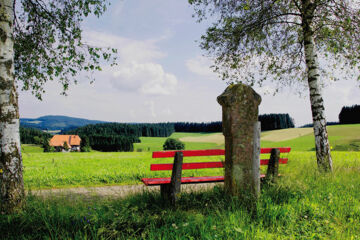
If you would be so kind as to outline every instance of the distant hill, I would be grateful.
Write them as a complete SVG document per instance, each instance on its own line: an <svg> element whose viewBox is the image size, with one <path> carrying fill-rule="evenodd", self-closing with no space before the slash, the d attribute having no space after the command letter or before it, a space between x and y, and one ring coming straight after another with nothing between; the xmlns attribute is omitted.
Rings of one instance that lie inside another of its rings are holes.
<svg viewBox="0 0 360 240"><path fill-rule="evenodd" d="M55 115L50 115L46 116L43 116L35 119L31 118L22 118L20 119L20 123L22 127L28 127L35 128L43 130L54 131L58 130L65 131L73 129L84 126L90 124L105 123L105 121L91 120L81 118L77 118L65 116Z"/></svg>

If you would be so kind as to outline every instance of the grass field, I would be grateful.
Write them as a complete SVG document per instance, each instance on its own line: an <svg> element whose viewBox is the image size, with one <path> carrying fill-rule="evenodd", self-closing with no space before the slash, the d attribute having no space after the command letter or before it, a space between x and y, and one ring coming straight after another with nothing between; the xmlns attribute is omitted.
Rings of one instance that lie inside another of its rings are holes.
<svg viewBox="0 0 360 240"><path fill-rule="evenodd" d="M104 153L100 152L80 153L43 153L40 147L32 145L23 145L24 181L27 189L36 189L69 187L92 186L114 185L141 184L140 179L146 177L158 177L169 176L170 172L166 171L156 172L152 172L148 169L151 163L172 162L172 159L151 159L151 151L162 150L162 145L167 138L141 138L142 143L136 144L135 148L135 152ZM358 157L359 152L350 153L343 150L359 150L360 142L358 134L360 131L360 124L355 125L331 126L329 128L330 141L334 151L333 156L339 160L348 154ZM314 138L312 134L307 134L289 140L289 136L281 135L288 140L282 141L261 141L261 147L280 147L289 146L293 148L289 156L289 168L303 157L313 159L313 163L316 164L315 153L311 151L314 147ZM186 149L199 149L222 148L224 147L213 142L185 142ZM213 134L195 133L174 133L171 137L180 138L190 138L209 139L209 136L215 136L220 135L217 133ZM206 175L223 174L223 170L215 169L199 170L185 171L183 176ZM204 158L189 158L185 161L207 161L210 159L222 161L224 157L216 157L210 158L206 157ZM266 136L274 135L278 131L271 131L262 133ZM288 135L294 135L292 132ZM345 152L337 152L341 150Z"/></svg>
<svg viewBox="0 0 360 240"><path fill-rule="evenodd" d="M12 215L0 215L0 230L2 239L252 239L360 239L360 174L360 154L356 152L334 152L334 172L330 174L320 174L316 169L316 161L313 152L298 152L291 155L291 159L288 165L282 170L285 174L276 185L262 186L262 193L256 205L255 211L248 211L247 204L241 200L227 195L219 188L205 192L182 193L176 208L168 206L160 197L160 193L142 193L122 199L107 199L94 196L86 199L74 196L72 198L55 196L45 199L32 196L28 196L26 205L23 211Z"/></svg>
<svg viewBox="0 0 360 240"><path fill-rule="evenodd" d="M360 125L329 126L330 141L334 151L332 153L334 169L332 173L326 174L318 173L315 152L311 151L314 145L312 133L307 133L296 130L288 134L271 131L263 133L262 147L290 146L293 150L288 154L289 164L281 166L280 172L284 175L275 185L263 185L261 195L256 204L255 211L248 211L248 204L240 199L226 195L220 186L205 192L182 193L176 208L170 206L162 200L158 192L147 192L130 196L124 199L102 198L98 196L52 196L45 198L28 195L27 202L22 212L11 215L0 215L0 239L252 239L360 239L360 161L359 140ZM32 145L22 145L24 165L24 181L27 189L37 189L84 186L94 186L132 184L141 184L140 179L144 177L169 176L171 172L150 172L149 165L155 162L172 162L172 159L152 159L149 151L160 150L165 138L142 138L142 143L136 145L137 152L123 153L103 153L99 152L81 153L43 153L40 147ZM221 144L213 141L217 134L200 134L176 133L171 137L187 139L186 149L220 148ZM221 169L194 170L184 171L184 176L224 174ZM209 161L208 157L203 158L185 158L185 162L194 161ZM213 157L212 160L222 160L224 157ZM202 142L194 138L204 139L210 142Z"/></svg>
<svg viewBox="0 0 360 240"><path fill-rule="evenodd" d="M140 179L146 177L161 177L170 176L170 171L160 171L150 172L150 163L161 163L172 162L172 159L151 159L151 153L146 152L134 153L47 153L33 153L24 155L24 181L27 189L59 188L66 187L92 186L115 185L141 184ZM295 167L302 158L311 159L315 169L316 167L315 152L298 152L294 151L289 154L289 164L281 167L280 171L282 172ZM223 175L223 169L203 169L201 170L190 170L184 171L183 176L219 175ZM360 152L333 152L333 157L339 163L344 159L351 158L360 159ZM224 157L199 157L185 158L185 162L198 161L221 161Z"/></svg>

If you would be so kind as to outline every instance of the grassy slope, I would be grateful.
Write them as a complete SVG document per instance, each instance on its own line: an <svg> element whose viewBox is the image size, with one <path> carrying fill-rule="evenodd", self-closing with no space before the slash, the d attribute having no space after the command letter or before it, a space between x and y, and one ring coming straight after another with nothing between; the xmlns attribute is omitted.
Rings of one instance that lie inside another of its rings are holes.
<svg viewBox="0 0 360 240"><path fill-rule="evenodd" d="M328 132L330 144L333 150L344 151L360 151L360 124L352 124L350 125L342 125L328 126ZM290 146L295 151L313 151L315 147L315 141L312 133L307 135L296 138L290 140L274 142L268 141L261 141L262 147L271 147ZM270 131L270 134L276 134L276 131Z"/></svg>

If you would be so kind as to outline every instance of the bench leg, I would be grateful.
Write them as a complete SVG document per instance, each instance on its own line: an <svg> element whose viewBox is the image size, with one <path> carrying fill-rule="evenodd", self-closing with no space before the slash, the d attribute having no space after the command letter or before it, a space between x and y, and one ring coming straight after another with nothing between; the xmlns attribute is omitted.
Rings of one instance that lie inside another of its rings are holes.
<svg viewBox="0 0 360 240"><path fill-rule="evenodd" d="M265 179L266 182L275 182L278 176L279 163L280 155L280 150L275 148L271 150L271 154L270 159L268 165L267 171Z"/></svg>
<svg viewBox="0 0 360 240"><path fill-rule="evenodd" d="M164 200L168 200L170 199L171 189L171 184L162 184L164 185L160 185L160 188L161 196Z"/></svg>

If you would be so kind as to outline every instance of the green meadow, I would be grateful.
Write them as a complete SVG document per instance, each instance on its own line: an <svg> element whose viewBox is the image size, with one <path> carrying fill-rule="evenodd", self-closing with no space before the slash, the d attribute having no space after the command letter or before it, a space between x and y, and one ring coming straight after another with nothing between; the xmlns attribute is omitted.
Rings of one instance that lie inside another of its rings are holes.
<svg viewBox="0 0 360 240"><path fill-rule="evenodd" d="M286 155L289 159L288 164L279 167L283 176L275 184L261 185L261 196L250 212L247 201L226 195L221 185L205 191L182 192L177 205L173 207L164 202L157 191L145 192L131 195L124 198L112 198L93 195L89 196L78 195L68 196L52 194L46 197L39 197L28 193L26 204L21 212L10 215L0 215L0 239L250 239L360 239L360 161L359 140L360 124L355 125L329 126L329 131L334 169L332 173L320 173L317 169L313 135L309 129L302 129L262 132L262 147L292 147L292 151ZM142 138L142 143L136 144L134 152L123 152L103 153L99 152L81 153L43 153L40 147L32 145L22 145L24 165L24 180L27 190L39 189L132 184L141 184L140 178L169 176L171 172L151 172L149 168L151 163L171 162L173 159L151 159L151 151L160 150L166 138ZM186 133L175 133L172 137L185 139L186 149L224 148L222 134ZM222 169L184 170L184 176L216 175L223 174ZM184 162L195 161L209 161L209 157L184 158ZM210 160L222 161L224 157L211 157Z"/></svg>
<svg viewBox="0 0 360 240"><path fill-rule="evenodd" d="M158 192L145 192L122 198L114 199L94 196L85 198L81 196L51 196L44 198L29 195L24 210L16 214L10 215L0 215L0 230L2 239L250 239L360 239L360 174L360 152L334 152L334 172L329 174L322 174L317 171L315 157L313 152L296 152L291 154L289 164L281 170L284 174L275 185L262 185L262 190L254 211L249 211L247 203L240 199L226 195L221 187L216 187L211 190L200 192L182 193L176 208L170 206L162 200Z"/></svg>
<svg viewBox="0 0 360 240"><path fill-rule="evenodd" d="M166 138L152 138L141 137L141 143L136 144L134 152L119 152L105 153L101 152L79 153L43 153L40 147L32 145L26 145L22 146L23 161L24 163L24 181L27 189L41 189L89 186L120 185L141 184L141 178L148 177L162 177L171 175L169 171L164 171L150 172L150 163L161 163L172 162L172 159L151 159L151 151L161 150ZM278 141L261 141L261 147L291 147L292 151L288 154L286 154L289 159L289 164L281 167L285 170L296 166L301 158L312 159L315 164L314 142L313 135L307 130L298 129L294 136L294 130L290 130L271 131L262 133L262 137L269 139L275 139ZM354 157L358 157L359 152L357 151L360 144L360 137L356 134L360 132L360 124L355 125L329 126L330 141L333 148L332 156L340 162L342 158L348 154ZM171 137L182 139L187 138L193 142L185 142L186 149L201 149L222 148L225 146L216 138L224 138L220 133L204 134L206 133L174 133ZM223 169L205 169L201 170L190 170L184 171L184 176L207 175L214 175L223 174ZM206 157L186 158L185 162L198 161L223 161L224 157L218 156L216 157ZM299 137L296 137L300 130L307 133ZM213 142L200 142L207 140ZM282 139L288 139L283 142Z"/></svg>

